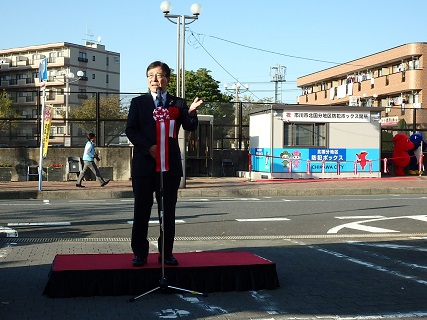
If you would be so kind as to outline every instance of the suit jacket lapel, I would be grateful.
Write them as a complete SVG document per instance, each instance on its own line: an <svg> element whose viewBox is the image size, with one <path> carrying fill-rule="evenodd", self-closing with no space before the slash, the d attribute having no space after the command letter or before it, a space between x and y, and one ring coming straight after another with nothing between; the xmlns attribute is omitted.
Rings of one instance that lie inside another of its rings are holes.
<svg viewBox="0 0 427 320"><path fill-rule="evenodd" d="M176 99L176 98L168 93L167 92L165 107L168 108L171 106L175 105L175 103L174 103Z"/></svg>

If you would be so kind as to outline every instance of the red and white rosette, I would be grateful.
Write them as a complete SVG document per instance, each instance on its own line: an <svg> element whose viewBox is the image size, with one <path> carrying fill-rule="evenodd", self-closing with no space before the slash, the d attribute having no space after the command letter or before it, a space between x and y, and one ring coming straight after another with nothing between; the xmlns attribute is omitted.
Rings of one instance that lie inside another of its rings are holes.
<svg viewBox="0 0 427 320"><path fill-rule="evenodd" d="M168 153L169 151L168 142L170 131L170 119L168 110L164 108L160 107L156 107L153 112L153 117L156 122L156 141L157 145L156 162L156 171L160 172L169 171L169 164L168 160L169 158Z"/></svg>
<svg viewBox="0 0 427 320"><path fill-rule="evenodd" d="M173 138L177 138L175 127L176 123L175 119L176 120L179 116L179 109L176 107L172 106L168 108L169 116L170 120L169 137Z"/></svg>

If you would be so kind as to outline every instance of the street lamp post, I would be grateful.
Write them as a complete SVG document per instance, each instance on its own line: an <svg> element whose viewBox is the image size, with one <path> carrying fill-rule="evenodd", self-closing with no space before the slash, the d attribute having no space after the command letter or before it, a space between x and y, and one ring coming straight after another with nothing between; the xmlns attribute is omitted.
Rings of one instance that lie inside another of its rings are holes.
<svg viewBox="0 0 427 320"><path fill-rule="evenodd" d="M70 83L74 83L80 79L84 76L84 72L80 70L77 73L77 79L74 79L75 76L73 72L61 72L59 75L56 69L53 73L53 77L54 77L56 81L58 76L64 77L64 81L58 80L66 84L65 93L65 125L66 129L65 132L65 136L70 136L70 128L68 119L69 117L69 103L70 87Z"/></svg>
<svg viewBox="0 0 427 320"><path fill-rule="evenodd" d="M176 95L181 98L185 99L185 32L186 24L190 24L197 20L202 11L201 5L197 3L193 4L190 8L192 15L190 16L169 14L173 7L169 1L163 1L160 6L161 11L164 13L164 17L168 19L171 22L177 25L177 48L176 71ZM181 151L181 155L183 171L183 177L180 184L181 188L185 187L186 177L186 138L185 131L181 130L178 138ZM185 23L188 19L189 23Z"/></svg>
<svg viewBox="0 0 427 320"><path fill-rule="evenodd" d="M243 88L240 82L236 82L238 83L233 84L231 88L230 89L227 83L224 84L224 89L227 91L232 92L236 95L234 99L236 108L235 109L235 119L234 123L235 127L235 149L236 147L240 149L241 149L241 142L240 144L241 139L239 137L239 114L241 114L242 108L240 107L240 103L239 94L243 93L249 90L249 84L245 84Z"/></svg>

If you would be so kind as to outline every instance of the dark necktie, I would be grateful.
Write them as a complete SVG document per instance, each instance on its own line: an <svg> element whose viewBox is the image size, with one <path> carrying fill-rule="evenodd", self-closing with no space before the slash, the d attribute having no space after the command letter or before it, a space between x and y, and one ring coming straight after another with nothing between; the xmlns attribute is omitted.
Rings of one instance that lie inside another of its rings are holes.
<svg viewBox="0 0 427 320"><path fill-rule="evenodd" d="M157 94L157 99L156 97L157 103L157 107L163 107L163 101L161 93L161 91L158 91Z"/></svg>

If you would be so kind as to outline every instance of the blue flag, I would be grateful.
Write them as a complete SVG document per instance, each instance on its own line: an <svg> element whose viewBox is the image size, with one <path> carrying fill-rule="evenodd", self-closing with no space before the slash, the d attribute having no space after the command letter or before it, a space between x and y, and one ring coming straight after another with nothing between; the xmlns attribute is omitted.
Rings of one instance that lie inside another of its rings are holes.
<svg viewBox="0 0 427 320"><path fill-rule="evenodd" d="M44 58L40 63L39 65L38 76L40 82L45 81L48 79L47 72L47 58Z"/></svg>

